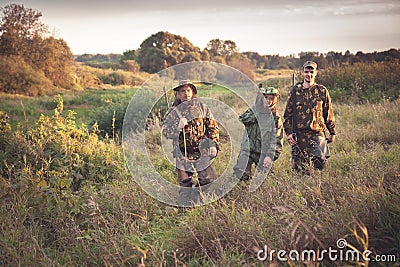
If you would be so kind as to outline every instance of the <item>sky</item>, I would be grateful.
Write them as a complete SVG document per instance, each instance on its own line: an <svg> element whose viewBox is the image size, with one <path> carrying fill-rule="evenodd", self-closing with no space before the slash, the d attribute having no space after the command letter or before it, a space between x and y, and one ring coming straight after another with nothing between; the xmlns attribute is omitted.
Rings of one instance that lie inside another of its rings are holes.
<svg viewBox="0 0 400 267"><path fill-rule="evenodd" d="M301 52L313 51L323 53L331 51L344 53L347 49L354 54L359 51L367 52L382 51L392 48L400 49L400 0L341 0L337 1L287 0L272 1L268 0L203 0L199 1L169 0L158 1L148 0L24 0L7 1L0 0L0 8L13 3L37 10L42 13L41 21L47 24L54 35L65 40L75 55L84 54L105 54L114 53L121 54L125 51L138 49L145 39L160 31L164 31L183 36L200 49L204 49L209 41L215 38L234 41L241 52L253 51L263 55L297 55Z"/></svg>

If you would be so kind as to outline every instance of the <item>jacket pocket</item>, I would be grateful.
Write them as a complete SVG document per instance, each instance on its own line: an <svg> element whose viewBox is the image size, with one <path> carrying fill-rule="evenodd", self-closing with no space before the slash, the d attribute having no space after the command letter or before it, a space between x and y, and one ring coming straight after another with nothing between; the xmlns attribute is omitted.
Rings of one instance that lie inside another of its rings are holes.
<svg viewBox="0 0 400 267"><path fill-rule="evenodd" d="M313 117L312 121L310 125L311 130L319 132L324 130L325 124L323 117L323 112L322 105L323 107L323 102L322 100L318 100L317 99L316 104L313 110Z"/></svg>

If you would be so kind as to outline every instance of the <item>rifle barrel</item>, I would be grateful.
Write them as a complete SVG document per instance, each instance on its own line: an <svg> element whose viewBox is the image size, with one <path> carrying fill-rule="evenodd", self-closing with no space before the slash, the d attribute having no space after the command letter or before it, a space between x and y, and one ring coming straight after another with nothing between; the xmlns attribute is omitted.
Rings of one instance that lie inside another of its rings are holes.
<svg viewBox="0 0 400 267"><path fill-rule="evenodd" d="M295 73L293 72L291 76L292 82L292 86L296 85L295 84Z"/></svg>
<svg viewBox="0 0 400 267"><path fill-rule="evenodd" d="M168 110L170 107L169 106L169 102L166 90L166 86L163 86L164 96Z"/></svg>

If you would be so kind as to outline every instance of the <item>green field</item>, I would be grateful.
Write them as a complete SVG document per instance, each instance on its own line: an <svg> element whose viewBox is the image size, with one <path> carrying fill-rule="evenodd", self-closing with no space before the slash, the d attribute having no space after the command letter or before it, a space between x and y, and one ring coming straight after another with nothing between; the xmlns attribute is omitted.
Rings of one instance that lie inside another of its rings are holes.
<svg viewBox="0 0 400 267"><path fill-rule="evenodd" d="M240 183L223 198L208 205L182 210L161 203L147 195L136 183L127 170L121 146L115 139L101 135L102 129L84 126L103 119L105 127L112 125L111 118L118 116L113 112L123 110L133 95L136 89L110 90L89 90L62 95L63 108L60 116L60 100L54 102L54 97L35 98L9 95L1 95L0 109L10 117L11 130L2 115L0 146L0 214L0 264L7 266L111 266L255 266L263 266L256 253L265 247L276 250L321 250L336 246L337 239L345 238L349 244L362 251L368 248L372 251L371 258L376 260L378 255L395 255L399 263L400 239L400 147L398 133L400 126L400 114L399 101L359 105L334 103L338 134L337 141L331 145L331 157L324 172L313 172L310 177L297 177L290 169L290 147L285 143L284 152L273 167L273 171L256 192L249 193L247 183ZM159 155L159 128L155 127L148 131L150 138L147 144L157 170L172 181L176 178L174 168ZM199 95L231 100L224 89L203 89ZM214 168L222 170L226 160L222 153ZM360 265L368 263L360 260L347 264ZM279 105L282 111L286 99L282 98ZM229 143L225 142L222 150L229 151ZM326 257L323 265L334 265ZM285 262L289 265L297 265L302 262ZM77 112L73 117L69 109ZM280 264L275 257L274 263Z"/></svg>
<svg viewBox="0 0 400 267"><path fill-rule="evenodd" d="M104 89L94 90L96 89L81 91L61 93L64 103L64 110L74 110L77 114L78 121L88 124L95 118L98 107L111 107L121 103L128 105L127 104L134 94L136 90L135 88L131 88L127 89ZM46 96L37 98L18 95L0 94L1 101L0 104L0 109L9 114L13 125L19 122L32 122L39 118L40 114L51 115L53 114L57 104L54 100L54 96Z"/></svg>

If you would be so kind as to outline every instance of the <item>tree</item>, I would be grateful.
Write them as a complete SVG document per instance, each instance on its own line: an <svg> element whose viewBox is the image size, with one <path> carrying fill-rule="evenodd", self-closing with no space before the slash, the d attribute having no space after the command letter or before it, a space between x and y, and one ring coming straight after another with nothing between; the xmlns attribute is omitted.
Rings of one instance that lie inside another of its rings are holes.
<svg viewBox="0 0 400 267"><path fill-rule="evenodd" d="M204 61L210 61L211 58L209 53L208 51L204 49L205 50L201 51L201 60Z"/></svg>
<svg viewBox="0 0 400 267"><path fill-rule="evenodd" d="M47 26L39 20L42 15L39 11L29 8L25 8L23 5L11 4L1 8L2 14L0 18L0 55L7 55L24 56L28 54L34 44L38 41L44 39L48 31Z"/></svg>
<svg viewBox="0 0 400 267"><path fill-rule="evenodd" d="M303 52L299 53L300 60L301 64L302 64L307 61L314 61L318 63L319 56L319 52Z"/></svg>
<svg viewBox="0 0 400 267"><path fill-rule="evenodd" d="M200 60L201 56L200 49L192 44L187 38L167 32L161 31L152 35L142 42L137 52L137 60L140 65L142 70L147 72L154 73L171 66L184 62L196 60Z"/></svg>
<svg viewBox="0 0 400 267"><path fill-rule="evenodd" d="M228 65L240 71L246 75L251 79L254 79L254 72L256 68L256 66L250 62L252 61L248 59L248 58L241 54L237 53L231 57L227 63L228 63Z"/></svg>
<svg viewBox="0 0 400 267"><path fill-rule="evenodd" d="M222 51L223 44L222 40L218 39L213 39L208 42L205 50L208 51L209 55L212 57L221 56L222 54L221 49Z"/></svg>
<svg viewBox="0 0 400 267"><path fill-rule="evenodd" d="M38 54L39 58L35 60L34 65L40 68L51 81L57 86L68 89L72 88L74 86L73 81L71 75L71 67L73 63L73 55L68 46L66 42L62 39L57 39L53 37L50 37L43 40L40 45L40 49Z"/></svg>
<svg viewBox="0 0 400 267"><path fill-rule="evenodd" d="M141 66L141 70L151 73L155 73L167 67L167 63L165 59L165 55L162 49L159 49L155 47L146 47L139 51L140 52L138 56L138 62Z"/></svg>
<svg viewBox="0 0 400 267"><path fill-rule="evenodd" d="M194 52L190 52L186 54L183 58L181 62L182 63L196 61L201 61L201 54L199 53Z"/></svg>
<svg viewBox="0 0 400 267"><path fill-rule="evenodd" d="M238 52L238 49L235 42L230 40L229 40L211 39L207 44L206 50L207 50L212 58L217 56L221 56L225 57L227 56L231 56Z"/></svg>
<svg viewBox="0 0 400 267"><path fill-rule="evenodd" d="M123 53L122 54L120 61L120 65L121 64L123 69L128 71L139 72L140 66L138 62L137 64L137 60L136 51L132 49L133 50L127 50Z"/></svg>
<svg viewBox="0 0 400 267"><path fill-rule="evenodd" d="M21 60L21 64L26 64L30 65L32 69L42 72L54 85L68 89L74 87L74 81L72 77L70 69L73 63L73 56L67 43L63 40L49 36L47 26L40 21L42 13L36 10L30 8L26 8L22 5L15 4L11 4L1 9L2 13L0 20L0 55L7 56L12 56L17 59Z"/></svg>

